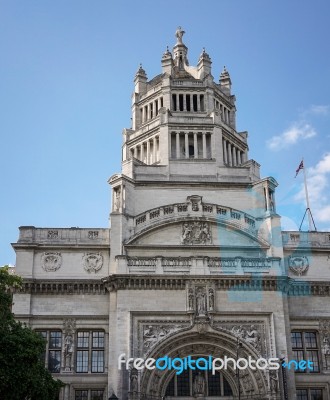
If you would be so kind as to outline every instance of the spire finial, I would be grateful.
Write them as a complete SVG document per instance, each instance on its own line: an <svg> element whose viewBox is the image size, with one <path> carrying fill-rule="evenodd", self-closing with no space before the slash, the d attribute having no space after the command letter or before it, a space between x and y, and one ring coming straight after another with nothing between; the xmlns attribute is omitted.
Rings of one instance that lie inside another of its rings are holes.
<svg viewBox="0 0 330 400"><path fill-rule="evenodd" d="M184 34L186 32L181 29L181 26L179 26L176 31L175 34L175 35L177 38L177 44L183 44L182 39L182 38Z"/></svg>

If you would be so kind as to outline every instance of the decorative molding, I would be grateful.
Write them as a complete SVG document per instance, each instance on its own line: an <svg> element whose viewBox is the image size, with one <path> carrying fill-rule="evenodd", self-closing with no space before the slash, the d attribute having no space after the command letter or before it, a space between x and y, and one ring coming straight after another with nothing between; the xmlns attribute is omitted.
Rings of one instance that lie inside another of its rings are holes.
<svg viewBox="0 0 330 400"><path fill-rule="evenodd" d="M103 264L103 256L99 253L86 253L83 257L82 263L84 268L88 273L92 272L96 273L97 272L102 268Z"/></svg>
<svg viewBox="0 0 330 400"><path fill-rule="evenodd" d="M34 280L24 279L23 284L21 288L15 288L14 293L43 294L70 294L82 294L99 295L103 295L107 294L106 285L99 280L50 280Z"/></svg>
<svg viewBox="0 0 330 400"><path fill-rule="evenodd" d="M62 258L61 253L55 252L46 252L41 255L41 264L43 269L47 272L54 272L58 270L61 267L62 263Z"/></svg>
<svg viewBox="0 0 330 400"><path fill-rule="evenodd" d="M288 260L289 267L292 272L296 275L301 276L307 273L307 272L309 268L309 261L307 256L290 256Z"/></svg>

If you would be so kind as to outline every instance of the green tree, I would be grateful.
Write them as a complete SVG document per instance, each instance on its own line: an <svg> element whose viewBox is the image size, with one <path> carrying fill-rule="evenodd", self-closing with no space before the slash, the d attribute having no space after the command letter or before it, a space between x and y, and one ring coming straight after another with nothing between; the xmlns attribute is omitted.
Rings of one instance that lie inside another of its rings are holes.
<svg viewBox="0 0 330 400"><path fill-rule="evenodd" d="M26 326L16 321L11 311L12 299L12 290L16 287L20 287L22 283L21 278L15 275L10 274L7 266L0 268L0 400L55 400L63 383L58 380L54 380L50 373L44 366L41 356L45 350L45 340L39 335Z"/></svg>

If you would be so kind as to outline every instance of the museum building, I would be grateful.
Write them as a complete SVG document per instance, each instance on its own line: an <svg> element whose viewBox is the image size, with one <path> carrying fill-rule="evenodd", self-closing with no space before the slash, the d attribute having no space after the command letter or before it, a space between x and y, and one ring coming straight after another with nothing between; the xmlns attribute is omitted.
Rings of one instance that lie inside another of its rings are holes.
<svg viewBox="0 0 330 400"><path fill-rule="evenodd" d="M248 133L236 131L236 110L230 75L224 67L217 82L212 75L210 56L203 50L196 66L189 66L187 46L183 42L184 31L179 27L176 32L176 43L172 51L166 50L161 59L161 73L150 80L141 65L135 76L132 103L132 128L123 130L122 171L111 176L112 204L109 228L38 228L31 226L20 226L19 240L13 246L16 252L16 273L24 278L23 288L14 294L13 312L18 320L24 322L47 339L45 363L54 376L66 383L59 396L59 400L160 400L189 399L330 400L330 232L281 231L281 217L276 212L276 180L271 177L260 178L260 165L248 157ZM165 356L173 359L228 358L299 360L310 360L313 368L250 368L235 370L233 364L214 373L208 369L186 369L179 375L175 369L140 369L128 362L129 358L157 359ZM119 369L117 358L121 356L124 362Z"/></svg>

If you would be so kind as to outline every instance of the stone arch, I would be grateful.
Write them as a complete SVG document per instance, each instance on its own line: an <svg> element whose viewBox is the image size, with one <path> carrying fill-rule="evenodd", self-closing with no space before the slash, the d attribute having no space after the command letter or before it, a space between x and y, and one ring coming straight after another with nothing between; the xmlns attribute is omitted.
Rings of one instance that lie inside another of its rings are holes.
<svg viewBox="0 0 330 400"><path fill-rule="evenodd" d="M226 356L236 359L237 338L230 333L217 331L208 326L205 332L201 333L195 325L191 330L177 333L163 340L149 352L148 357L157 359L166 355L172 359L177 357L184 358L188 356L202 357L209 356L221 358ZM173 371L149 370L145 369L141 374L140 387L141 393L147 397L164 397L166 388L170 380L173 376ZM252 371L248 369L241 372L240 389L242 395L258 398L267 398L268 379L265 372L258 370ZM233 368L231 367L226 370L221 371L233 390L234 397L238 395L238 390L236 374ZM248 358L249 355L254 359L261 357L249 344L241 340L242 346L240 353L240 357Z"/></svg>

